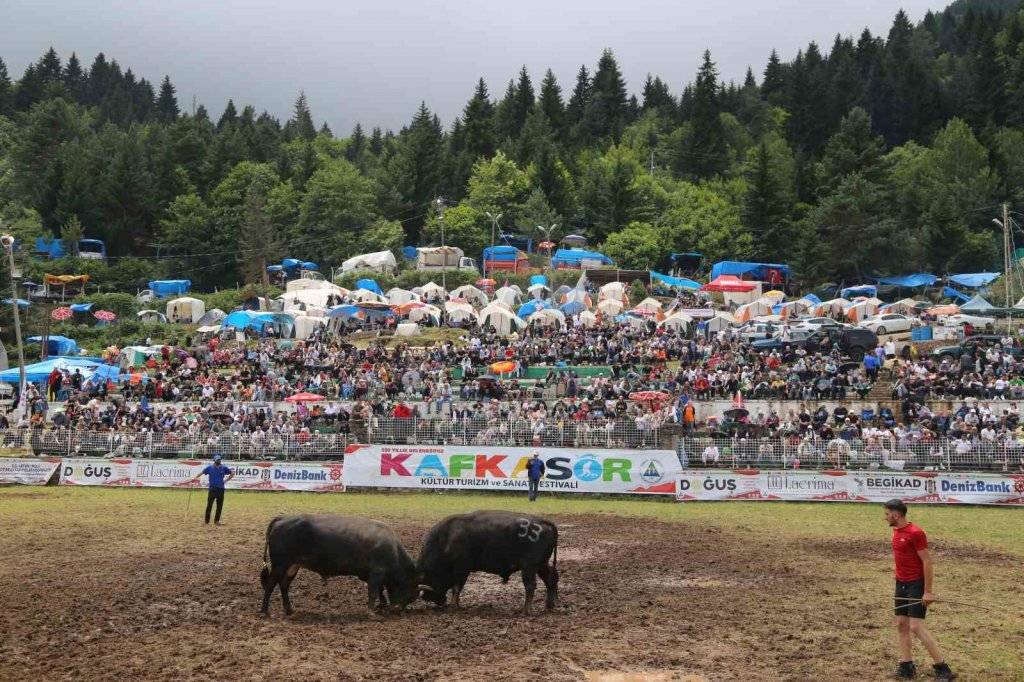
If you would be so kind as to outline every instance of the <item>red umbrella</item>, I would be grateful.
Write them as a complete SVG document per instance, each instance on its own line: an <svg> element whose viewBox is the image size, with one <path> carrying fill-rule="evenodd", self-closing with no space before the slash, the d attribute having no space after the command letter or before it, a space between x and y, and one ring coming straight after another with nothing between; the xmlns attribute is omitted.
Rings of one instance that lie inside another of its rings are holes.
<svg viewBox="0 0 1024 682"><path fill-rule="evenodd" d="M705 291L720 292L748 292L754 289L756 285L752 283L744 281L733 275L721 275L700 288Z"/></svg>
<svg viewBox="0 0 1024 682"><path fill-rule="evenodd" d="M666 393L661 391L641 391L630 394L630 399L642 402L662 402L668 400L670 396Z"/></svg>
<svg viewBox="0 0 1024 682"><path fill-rule="evenodd" d="M555 247L555 243L548 241L543 241L538 244L538 249L543 250L549 251Z"/></svg>
<svg viewBox="0 0 1024 682"><path fill-rule="evenodd" d="M94 313L94 317L99 320L107 322L111 322L117 319L117 317L115 313L108 311L101 310Z"/></svg>
<svg viewBox="0 0 1024 682"><path fill-rule="evenodd" d="M68 307L61 307L54 309L51 313L51 318L56 321L65 321L69 319L73 316L73 311Z"/></svg>
<svg viewBox="0 0 1024 682"><path fill-rule="evenodd" d="M324 397L316 394L305 392L301 392L285 398L286 402L294 403L313 402L322 401L326 399Z"/></svg>

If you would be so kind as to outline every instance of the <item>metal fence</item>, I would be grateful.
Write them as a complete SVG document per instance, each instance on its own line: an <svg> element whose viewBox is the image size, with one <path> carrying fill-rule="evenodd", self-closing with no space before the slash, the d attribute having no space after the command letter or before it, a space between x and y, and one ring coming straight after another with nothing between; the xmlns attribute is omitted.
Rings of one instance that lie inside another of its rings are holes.
<svg viewBox="0 0 1024 682"><path fill-rule="evenodd" d="M938 471L945 470L1012 472L1024 473L1024 441L1011 440L986 442L943 439L928 441L901 441L889 438L863 440L780 438L696 438L679 438L676 449L684 468L779 468L869 470Z"/></svg>

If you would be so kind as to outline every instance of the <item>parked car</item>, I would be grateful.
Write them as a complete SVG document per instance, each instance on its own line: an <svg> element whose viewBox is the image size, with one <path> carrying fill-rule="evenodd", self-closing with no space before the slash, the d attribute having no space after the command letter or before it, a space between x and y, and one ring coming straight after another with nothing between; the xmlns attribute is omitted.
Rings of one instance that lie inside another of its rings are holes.
<svg viewBox="0 0 1024 682"><path fill-rule="evenodd" d="M978 329L986 329L994 327L996 322L996 318L960 313L959 314L951 315L942 318L941 323L944 326L960 327L968 323Z"/></svg>
<svg viewBox="0 0 1024 682"><path fill-rule="evenodd" d="M984 351L993 346L1000 346L1002 339L1001 335L985 334L969 336L959 344L935 348L931 354L941 359L958 359L966 352L972 354L977 351ZM1024 348L1015 345L1010 348L1010 353L1016 358L1024 357Z"/></svg>
<svg viewBox="0 0 1024 682"><path fill-rule="evenodd" d="M891 313L886 313L867 318L862 321L859 326L865 329L869 329L879 335L891 333L908 332L915 326L916 321L913 319L901 314Z"/></svg>
<svg viewBox="0 0 1024 682"><path fill-rule="evenodd" d="M848 326L828 317L813 317L811 318L800 318L790 323L790 328L795 330L798 329L807 329L815 331L825 327L839 329Z"/></svg>
<svg viewBox="0 0 1024 682"><path fill-rule="evenodd" d="M789 330L786 335L771 339L753 342L752 347L760 351L780 350L784 355L801 348L809 353L830 351L834 345L838 344L841 354L859 362L867 352L878 346L878 336L871 330L853 327L824 327L818 330Z"/></svg>
<svg viewBox="0 0 1024 682"><path fill-rule="evenodd" d="M739 339L745 342L751 342L759 340L770 339L778 334L780 329L779 325L773 323L757 322L749 322L737 328L735 332Z"/></svg>

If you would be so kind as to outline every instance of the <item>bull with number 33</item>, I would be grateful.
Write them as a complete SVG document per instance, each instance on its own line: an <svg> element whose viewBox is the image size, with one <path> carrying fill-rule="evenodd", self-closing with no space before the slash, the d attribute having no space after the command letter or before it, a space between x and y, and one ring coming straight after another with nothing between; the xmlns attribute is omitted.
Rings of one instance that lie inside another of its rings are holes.
<svg viewBox="0 0 1024 682"><path fill-rule="evenodd" d="M422 582L420 588L422 597L440 606L446 606L448 592L452 591L452 604L456 608L470 573L479 571L499 575L506 583L514 572L521 572L525 591L524 613L529 616L538 578L544 582L546 590L546 608L551 609L556 605L559 574L557 568L558 528L553 522L535 515L505 511L479 511L447 517L433 527L426 538L417 566Z"/></svg>

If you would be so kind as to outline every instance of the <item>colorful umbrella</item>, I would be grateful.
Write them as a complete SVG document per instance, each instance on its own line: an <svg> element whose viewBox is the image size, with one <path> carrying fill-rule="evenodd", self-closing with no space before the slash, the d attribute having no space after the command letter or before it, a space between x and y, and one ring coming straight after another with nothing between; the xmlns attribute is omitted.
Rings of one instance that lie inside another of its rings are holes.
<svg viewBox="0 0 1024 682"><path fill-rule="evenodd" d="M538 244L538 249L546 251L550 251L552 249L556 246L554 242L548 241L543 241Z"/></svg>
<svg viewBox="0 0 1024 682"><path fill-rule="evenodd" d="M629 395L631 400L642 402L663 402L669 399L669 394L661 391L641 391L639 392L635 392Z"/></svg>
<svg viewBox="0 0 1024 682"><path fill-rule="evenodd" d="M496 374L507 374L513 372L517 367L517 363L514 361L500 361L492 364L489 366L490 371Z"/></svg>
<svg viewBox="0 0 1024 682"><path fill-rule="evenodd" d="M94 313L94 317L99 320L106 322L111 322L117 319L117 317L115 313L108 311L101 310Z"/></svg>
<svg viewBox="0 0 1024 682"><path fill-rule="evenodd" d="M305 392L301 392L285 398L286 402L294 403L315 402L326 400L324 397L316 394Z"/></svg>
<svg viewBox="0 0 1024 682"><path fill-rule="evenodd" d="M68 307L62 307L54 309L51 313L51 318L56 321L63 321L67 320L71 318L73 314L72 310Z"/></svg>

